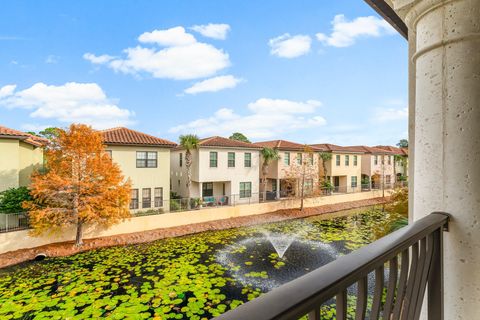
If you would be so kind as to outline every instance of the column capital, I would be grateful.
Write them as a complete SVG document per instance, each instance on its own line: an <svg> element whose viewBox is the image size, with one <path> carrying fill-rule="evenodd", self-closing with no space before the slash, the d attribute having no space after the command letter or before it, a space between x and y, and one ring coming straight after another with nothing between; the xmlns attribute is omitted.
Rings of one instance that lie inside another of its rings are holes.
<svg viewBox="0 0 480 320"><path fill-rule="evenodd" d="M415 30L415 24L418 17L424 14L429 10L452 1L450 0L387 0L391 5L394 10L407 25L409 29Z"/></svg>

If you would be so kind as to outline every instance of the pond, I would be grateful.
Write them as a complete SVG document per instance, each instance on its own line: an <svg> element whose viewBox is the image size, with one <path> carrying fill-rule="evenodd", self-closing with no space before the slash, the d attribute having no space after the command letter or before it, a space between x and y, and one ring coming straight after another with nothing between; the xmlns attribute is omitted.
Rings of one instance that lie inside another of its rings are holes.
<svg viewBox="0 0 480 320"><path fill-rule="evenodd" d="M87 318L136 319L210 319L329 262L375 240L387 231L391 219L378 209L364 208L342 213L348 216L325 219L326 215L227 230L205 232L188 236L159 240L149 243L100 249L61 258L49 258L40 262L28 262L0 270L0 319L83 319ZM333 310L327 305L322 311L327 317L334 318Z"/></svg>

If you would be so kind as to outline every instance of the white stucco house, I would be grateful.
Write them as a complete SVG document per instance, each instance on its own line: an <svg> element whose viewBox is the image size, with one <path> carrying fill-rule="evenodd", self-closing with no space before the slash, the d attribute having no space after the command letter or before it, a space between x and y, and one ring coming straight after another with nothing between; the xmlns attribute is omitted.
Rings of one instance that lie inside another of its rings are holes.
<svg viewBox="0 0 480 320"><path fill-rule="evenodd" d="M248 143L229 139L217 136L200 139L199 148L192 151L190 198L201 198L203 206L221 205L259 202L259 171L261 147ZM187 171L185 163L185 150L180 146L172 150L171 157L171 190L182 197L188 197L187 182Z"/></svg>

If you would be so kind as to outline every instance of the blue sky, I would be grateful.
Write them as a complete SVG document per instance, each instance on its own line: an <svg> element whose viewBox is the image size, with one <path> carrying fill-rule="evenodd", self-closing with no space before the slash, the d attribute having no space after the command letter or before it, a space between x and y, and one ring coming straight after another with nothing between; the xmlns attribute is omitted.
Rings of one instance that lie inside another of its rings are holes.
<svg viewBox="0 0 480 320"><path fill-rule="evenodd" d="M326 142L347 145L364 144L393 144L407 137L407 42L395 32L363 1L321 1L315 0L293 1L239 1L118 1L4 1L0 15L0 124L22 130L38 130L46 126L66 126L72 122L86 122L98 128L125 126L175 141L181 133L196 133L200 136L227 135L234 131L241 131L254 141L282 138L303 143L317 143Z"/></svg>

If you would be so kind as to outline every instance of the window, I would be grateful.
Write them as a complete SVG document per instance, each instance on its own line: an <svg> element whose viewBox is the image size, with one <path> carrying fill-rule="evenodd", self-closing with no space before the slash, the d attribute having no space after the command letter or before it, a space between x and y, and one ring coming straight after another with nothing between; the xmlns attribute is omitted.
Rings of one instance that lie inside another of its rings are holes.
<svg viewBox="0 0 480 320"><path fill-rule="evenodd" d="M157 207L163 207L163 189L162 187L158 187L154 189L154 206Z"/></svg>
<svg viewBox="0 0 480 320"><path fill-rule="evenodd" d="M356 166L357 166L358 162L358 157L359 156L355 155L353 157L353 165Z"/></svg>
<svg viewBox="0 0 480 320"><path fill-rule="evenodd" d="M183 153L180 153L179 156L179 166L182 167L183 165Z"/></svg>
<svg viewBox="0 0 480 320"><path fill-rule="evenodd" d="M310 194L313 190L313 179L305 179L304 186L305 193Z"/></svg>
<svg viewBox="0 0 480 320"><path fill-rule="evenodd" d="M202 197L209 197L213 196L213 184L212 182L202 183Z"/></svg>
<svg viewBox="0 0 480 320"><path fill-rule="evenodd" d="M349 155L345 155L345 166L349 166Z"/></svg>
<svg viewBox="0 0 480 320"><path fill-rule="evenodd" d="M149 188L143 188L142 191L142 208L150 208L151 206L151 189Z"/></svg>
<svg viewBox="0 0 480 320"><path fill-rule="evenodd" d="M218 153L216 152L210 152L210 167L217 167L217 165Z"/></svg>
<svg viewBox="0 0 480 320"><path fill-rule="evenodd" d="M336 166L340 166L340 155L336 155Z"/></svg>
<svg viewBox="0 0 480 320"><path fill-rule="evenodd" d="M351 176L351 186L352 188L357 187L357 176Z"/></svg>
<svg viewBox="0 0 480 320"><path fill-rule="evenodd" d="M388 156L388 165L391 165L391 156Z"/></svg>
<svg viewBox="0 0 480 320"><path fill-rule="evenodd" d="M157 166L157 152L152 152L138 151L136 154L136 167L139 168L156 168Z"/></svg>
<svg viewBox="0 0 480 320"><path fill-rule="evenodd" d="M251 153L245 153L244 156L244 166L247 167L251 167Z"/></svg>
<svg viewBox="0 0 480 320"><path fill-rule="evenodd" d="M302 165L302 153L297 153L297 155L296 160L298 165Z"/></svg>
<svg viewBox="0 0 480 320"><path fill-rule="evenodd" d="M391 176L390 175L386 175L385 178L385 182L386 184L390 184L391 182Z"/></svg>
<svg viewBox="0 0 480 320"><path fill-rule="evenodd" d="M139 200L138 198L139 194L139 190L137 189L131 189L131 197L130 195L131 200L130 205L130 209L138 209L139 207Z"/></svg>
<svg viewBox="0 0 480 320"><path fill-rule="evenodd" d="M374 165L378 165L378 157L376 154L374 157Z"/></svg>
<svg viewBox="0 0 480 320"><path fill-rule="evenodd" d="M112 158L112 150L105 150L105 151L110 158Z"/></svg>
<svg viewBox="0 0 480 320"><path fill-rule="evenodd" d="M235 167L235 153L233 152L228 152L228 167Z"/></svg>
<svg viewBox="0 0 480 320"><path fill-rule="evenodd" d="M251 191L252 183L250 182L241 182L240 185L240 198L246 198L251 197Z"/></svg>
<svg viewBox="0 0 480 320"><path fill-rule="evenodd" d="M290 154L289 152L285 152L284 155L284 164L286 165L290 165Z"/></svg>
<svg viewBox="0 0 480 320"><path fill-rule="evenodd" d="M311 153L309 155L309 164L312 165L314 164L314 155L315 154Z"/></svg>

